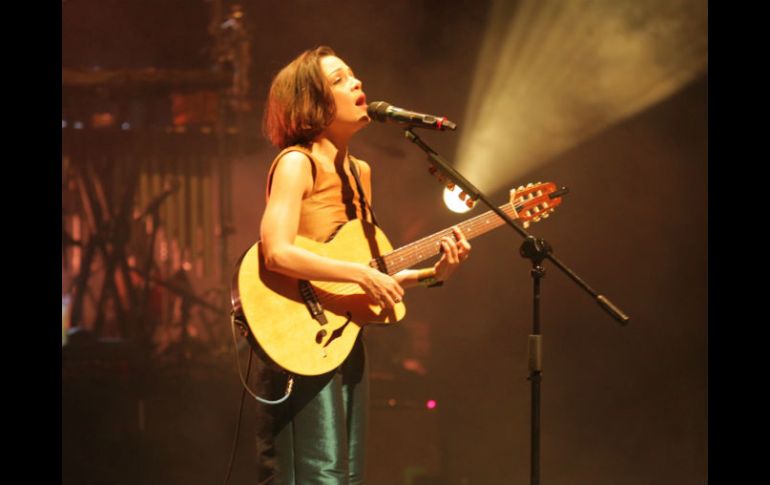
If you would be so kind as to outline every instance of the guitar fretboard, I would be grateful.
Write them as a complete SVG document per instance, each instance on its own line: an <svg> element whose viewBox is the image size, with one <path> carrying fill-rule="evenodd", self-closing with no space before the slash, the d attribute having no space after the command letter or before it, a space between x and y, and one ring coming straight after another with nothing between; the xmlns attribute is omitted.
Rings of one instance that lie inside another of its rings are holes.
<svg viewBox="0 0 770 485"><path fill-rule="evenodd" d="M389 275L393 275L403 270L411 267L440 253L441 249L440 240L446 236L453 237L453 232L451 227L423 238L384 255L369 264L374 267L378 267ZM506 222L494 212L490 210L478 216L458 224L457 225L461 230L468 240L482 235L504 224ZM508 203L498 207L511 218L516 218L516 212L512 205Z"/></svg>

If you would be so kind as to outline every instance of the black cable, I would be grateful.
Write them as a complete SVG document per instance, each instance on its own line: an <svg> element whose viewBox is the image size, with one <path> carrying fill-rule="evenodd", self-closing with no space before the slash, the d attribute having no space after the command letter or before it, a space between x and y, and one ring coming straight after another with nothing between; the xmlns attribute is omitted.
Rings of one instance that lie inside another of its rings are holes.
<svg viewBox="0 0 770 485"><path fill-rule="evenodd" d="M254 349L249 346L250 350L246 376L244 377L240 363L236 333L237 318L234 311L231 315L231 328L232 332L236 363L240 379L242 383L242 393L240 402L233 446L225 480L223 485L226 485L231 475L239 438L242 413L246 395L247 392L259 402L264 404L273 405L279 404L287 400L291 394L293 389L294 379L292 375L288 377L284 396L277 400L267 400L256 395L248 386L248 380L252 366L252 361L254 354Z"/></svg>
<svg viewBox="0 0 770 485"><path fill-rule="evenodd" d="M235 432L235 434L230 460L228 465L227 474L224 481L224 485L226 485L231 475L237 448L239 438L241 421L242 421L242 415L247 389L243 385ZM249 351L249 359L247 367L246 379L247 381L250 373L253 354L253 351ZM237 348L236 349L236 359L238 359ZM240 365L238 365L239 371L240 373Z"/></svg>

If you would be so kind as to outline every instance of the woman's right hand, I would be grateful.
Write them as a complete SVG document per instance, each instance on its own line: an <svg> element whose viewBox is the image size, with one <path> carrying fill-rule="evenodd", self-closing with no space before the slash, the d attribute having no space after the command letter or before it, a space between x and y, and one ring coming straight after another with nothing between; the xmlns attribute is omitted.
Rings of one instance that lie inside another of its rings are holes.
<svg viewBox="0 0 770 485"><path fill-rule="evenodd" d="M373 268L366 266L362 274L357 283L366 293L372 302L384 308L391 308L403 300L404 290L398 282L392 277Z"/></svg>

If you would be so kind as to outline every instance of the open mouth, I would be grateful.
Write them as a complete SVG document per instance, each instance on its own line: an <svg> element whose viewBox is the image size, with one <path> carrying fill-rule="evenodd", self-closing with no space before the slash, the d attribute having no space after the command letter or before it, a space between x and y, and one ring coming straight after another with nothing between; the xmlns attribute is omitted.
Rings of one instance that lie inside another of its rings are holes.
<svg viewBox="0 0 770 485"><path fill-rule="evenodd" d="M362 94L362 95L357 98L355 103L357 106L361 106L365 105L366 101L366 96Z"/></svg>

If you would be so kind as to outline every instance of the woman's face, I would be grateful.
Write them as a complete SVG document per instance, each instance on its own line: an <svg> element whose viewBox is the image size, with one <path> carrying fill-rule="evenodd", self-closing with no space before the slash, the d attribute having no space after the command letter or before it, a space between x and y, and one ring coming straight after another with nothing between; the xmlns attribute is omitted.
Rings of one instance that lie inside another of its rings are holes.
<svg viewBox="0 0 770 485"><path fill-rule="evenodd" d="M367 113L366 97L362 89L362 83L354 75L352 69L336 56L327 56L320 59L321 68L328 81L336 103L336 116L331 125L355 127L359 129L371 121Z"/></svg>

